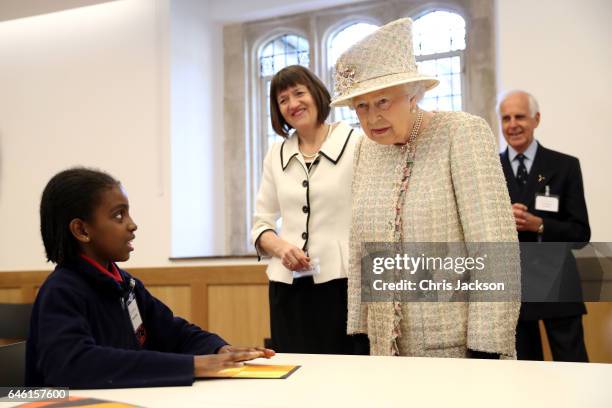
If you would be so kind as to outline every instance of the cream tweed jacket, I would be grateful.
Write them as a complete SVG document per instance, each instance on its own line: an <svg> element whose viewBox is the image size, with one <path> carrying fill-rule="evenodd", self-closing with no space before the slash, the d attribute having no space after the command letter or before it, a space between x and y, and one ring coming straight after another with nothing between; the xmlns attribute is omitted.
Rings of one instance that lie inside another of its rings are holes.
<svg viewBox="0 0 612 408"><path fill-rule="evenodd" d="M463 112L436 112L429 125L416 139L416 152L403 208L403 242L517 242L517 235L509 197L492 132L483 119ZM399 191L405 148L394 145L380 145L364 137L355 149L352 222L349 248L348 319L347 330L349 334L368 333L372 355L389 355L393 353L395 312L392 302L361 302L361 260L362 242L392 242L394 238L395 205ZM502 354L502 358L515 358L515 331L520 305L518 301L503 302L414 302L401 304L400 334L396 345L400 355L416 356L465 357L468 349ZM520 266L518 245L515 250L504 255L504 266L510 272L515 288L520 288Z"/></svg>

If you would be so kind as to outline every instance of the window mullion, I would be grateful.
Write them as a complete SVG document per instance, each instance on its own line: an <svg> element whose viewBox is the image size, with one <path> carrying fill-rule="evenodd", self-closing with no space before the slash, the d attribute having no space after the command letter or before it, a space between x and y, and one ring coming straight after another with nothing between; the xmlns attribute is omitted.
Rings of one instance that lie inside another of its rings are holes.
<svg viewBox="0 0 612 408"><path fill-rule="evenodd" d="M419 62L425 60L439 59L444 58L448 58L456 56L460 56L460 58L463 54L463 50L457 50L455 51L451 51L442 53L438 53L416 56L415 58L417 62Z"/></svg>

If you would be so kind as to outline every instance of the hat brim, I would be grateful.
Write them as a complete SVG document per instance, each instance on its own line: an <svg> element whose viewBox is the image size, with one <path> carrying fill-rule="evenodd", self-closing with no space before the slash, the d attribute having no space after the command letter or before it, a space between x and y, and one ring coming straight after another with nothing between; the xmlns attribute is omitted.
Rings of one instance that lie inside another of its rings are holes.
<svg viewBox="0 0 612 408"><path fill-rule="evenodd" d="M330 104L331 107L349 106L352 99L358 96L383 89L404 84L418 82L425 82L425 91L431 90L439 84L439 80L434 77L404 73L393 74L367 80L355 84L350 92L333 99Z"/></svg>

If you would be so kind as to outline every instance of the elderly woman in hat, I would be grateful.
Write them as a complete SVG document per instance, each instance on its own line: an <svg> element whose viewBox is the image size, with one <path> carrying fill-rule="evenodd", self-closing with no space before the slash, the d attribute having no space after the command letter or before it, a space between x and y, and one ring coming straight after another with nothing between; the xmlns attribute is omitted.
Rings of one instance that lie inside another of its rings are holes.
<svg viewBox="0 0 612 408"><path fill-rule="evenodd" d="M391 355L448 357L515 358L515 330L519 309L519 301L489 302L461 302L423 302L396 300L376 302L361 297L363 244L369 242L447 242L451 243L516 242L517 238L509 198L491 130L483 119L463 112L425 112L417 104L423 93L439 84L437 79L418 74L414 57L410 19L400 19L382 27L347 50L337 61L334 106L348 106L354 109L366 136L356 147L354 168L348 292L348 333L368 333L371 355ZM518 250L506 253L503 267L513 288L520 287Z"/></svg>

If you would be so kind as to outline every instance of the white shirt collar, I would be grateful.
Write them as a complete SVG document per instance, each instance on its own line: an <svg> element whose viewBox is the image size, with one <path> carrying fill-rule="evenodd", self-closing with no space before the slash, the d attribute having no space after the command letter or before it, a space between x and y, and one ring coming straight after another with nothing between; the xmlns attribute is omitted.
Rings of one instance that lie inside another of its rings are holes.
<svg viewBox="0 0 612 408"><path fill-rule="evenodd" d="M533 161L538 147L538 143L535 138L534 138L530 144L527 148L523 153L527 160L529 160ZM508 157L511 164L519 153L512 147L508 144Z"/></svg>
<svg viewBox="0 0 612 408"><path fill-rule="evenodd" d="M336 165L343 153L353 130L349 125L342 121L336 123L335 126L330 134L323 143L319 151L320 156L327 158L332 164ZM294 131L283 143L280 150L282 168L285 170L291 159L300 155L297 136Z"/></svg>

